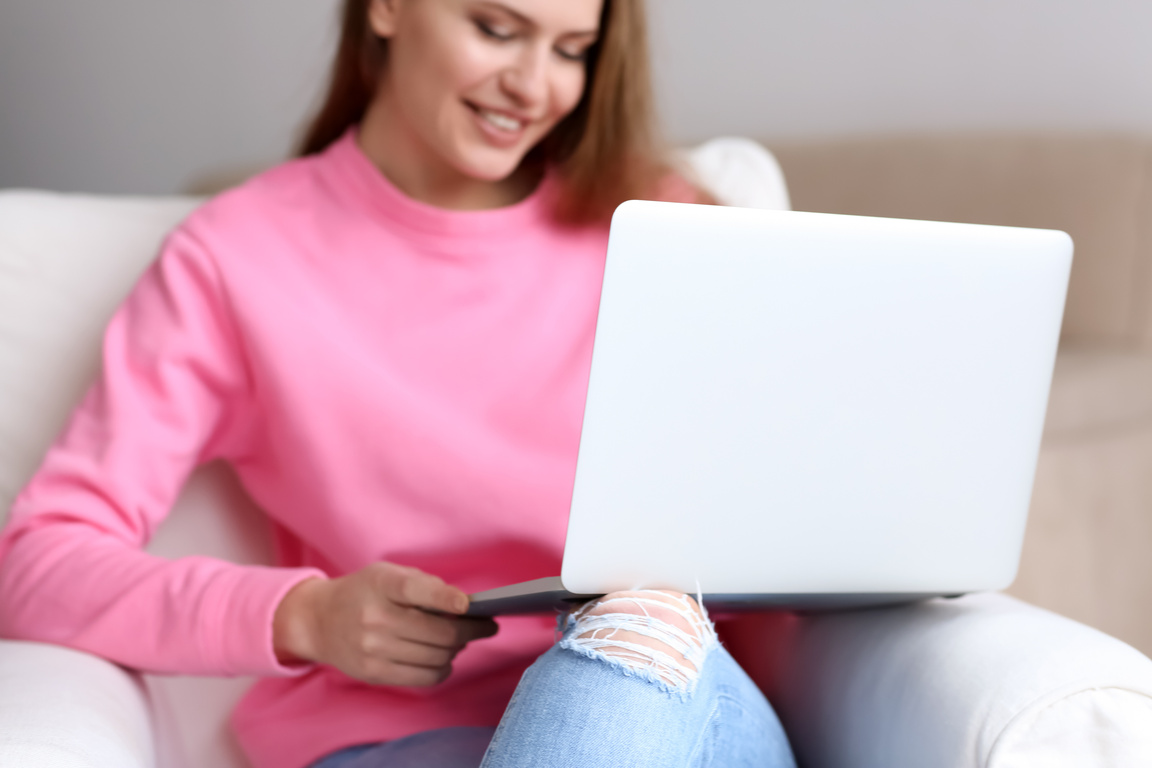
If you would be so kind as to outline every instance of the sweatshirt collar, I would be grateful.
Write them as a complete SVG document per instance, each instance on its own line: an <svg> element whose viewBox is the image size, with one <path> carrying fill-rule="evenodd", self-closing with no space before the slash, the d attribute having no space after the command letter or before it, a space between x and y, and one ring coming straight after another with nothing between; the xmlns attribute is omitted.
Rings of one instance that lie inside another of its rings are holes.
<svg viewBox="0 0 1152 768"><path fill-rule="evenodd" d="M411 198L392 183L361 150L357 141L357 127L353 126L324 152L338 173L337 181L378 215L386 218L394 224L436 235L477 235L503 231L513 232L549 217L556 192L554 180L550 173L527 198L508 206L482 210L456 210L441 208Z"/></svg>

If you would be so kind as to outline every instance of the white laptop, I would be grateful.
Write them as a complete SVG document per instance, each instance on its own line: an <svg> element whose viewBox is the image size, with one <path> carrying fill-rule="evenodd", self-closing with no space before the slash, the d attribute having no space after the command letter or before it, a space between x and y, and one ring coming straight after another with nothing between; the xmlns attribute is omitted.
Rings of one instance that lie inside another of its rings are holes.
<svg viewBox="0 0 1152 768"><path fill-rule="evenodd" d="M471 614L483 615L551 610L567 603L621 589L670 588L701 595L711 608L780 607L817 609L869 605L1003 588L1012 583L1019 561L1072 257L1071 238L1056 231L635 201L622 204L613 218L562 570L559 576L474 594Z"/></svg>

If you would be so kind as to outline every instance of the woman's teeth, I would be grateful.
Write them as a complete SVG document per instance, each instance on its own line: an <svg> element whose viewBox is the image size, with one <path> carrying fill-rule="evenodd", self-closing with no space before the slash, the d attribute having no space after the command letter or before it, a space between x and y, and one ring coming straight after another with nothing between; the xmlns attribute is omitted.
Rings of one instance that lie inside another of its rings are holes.
<svg viewBox="0 0 1152 768"><path fill-rule="evenodd" d="M497 128L504 131L513 132L520 130L523 127L521 121L515 119L499 113L481 109L479 113L484 119Z"/></svg>

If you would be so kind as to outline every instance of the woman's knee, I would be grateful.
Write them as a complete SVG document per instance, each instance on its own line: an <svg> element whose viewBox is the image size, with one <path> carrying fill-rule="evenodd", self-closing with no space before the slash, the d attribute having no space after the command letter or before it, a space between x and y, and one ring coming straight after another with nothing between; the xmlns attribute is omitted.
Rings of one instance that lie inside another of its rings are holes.
<svg viewBox="0 0 1152 768"><path fill-rule="evenodd" d="M717 644L715 631L704 610L693 598L678 592L662 590L641 590L611 593L588 603L578 610L566 646L593 658L600 658L633 671L644 671L655 676L676 690L690 690L699 677L705 657Z"/></svg>

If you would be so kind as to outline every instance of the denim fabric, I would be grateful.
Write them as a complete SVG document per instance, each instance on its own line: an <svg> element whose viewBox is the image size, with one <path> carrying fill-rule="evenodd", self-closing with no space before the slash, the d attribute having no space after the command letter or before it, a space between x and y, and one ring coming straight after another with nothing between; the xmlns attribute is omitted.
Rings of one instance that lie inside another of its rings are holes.
<svg viewBox="0 0 1152 768"><path fill-rule="evenodd" d="M717 645L707 656L695 689L686 694L612 662L554 646L526 672L497 730L482 766L488 768L576 767L585 768L704 768L794 768L795 764L783 728L761 693L725 650Z"/></svg>
<svg viewBox="0 0 1152 768"><path fill-rule="evenodd" d="M564 640L545 653L526 671L495 733L489 728L451 728L426 732L384 744L350 748L316 763L313 768L595 768L796 768L783 728L765 698L730 655L716 642L709 643L697 678L688 685L671 684L649 670L573 642L576 628L570 619Z"/></svg>

